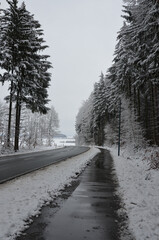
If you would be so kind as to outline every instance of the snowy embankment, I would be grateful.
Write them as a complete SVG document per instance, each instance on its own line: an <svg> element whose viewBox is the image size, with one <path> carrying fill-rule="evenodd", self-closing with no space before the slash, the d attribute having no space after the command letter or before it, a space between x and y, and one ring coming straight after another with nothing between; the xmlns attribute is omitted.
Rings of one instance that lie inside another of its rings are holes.
<svg viewBox="0 0 159 240"><path fill-rule="evenodd" d="M81 172L85 168L87 164L96 154L100 152L97 148L91 148L90 150L82 154L57 164L55 164L40 170L34 172L11 181L4 184L0 185L0 240L11 240L15 239L20 232L26 228L32 216L38 215L42 206L48 204L55 198L60 194L60 190L64 189L65 186L70 184L77 172Z"/></svg>
<svg viewBox="0 0 159 240"><path fill-rule="evenodd" d="M17 152L14 152L14 150L6 152L8 151L6 149L4 153L1 152L1 144L0 146L0 157L2 157L10 155L10 156L12 155L16 156L14 155L26 154L24 153L38 152L42 151L51 150L59 148L63 148L60 146L57 147L53 146L36 146L36 148L19 148L21 149Z"/></svg>
<svg viewBox="0 0 159 240"><path fill-rule="evenodd" d="M136 240L148 240L146 239L155 240L159 240L159 170L150 169L150 161L149 161L153 154L153 149L149 149L146 151L141 151L131 156L131 154L128 150L123 152L119 158L117 155L117 149L112 148L108 150L110 150L113 158L116 171L119 183L119 187L118 192L123 200L123 207L126 211L128 216L128 220L129 228Z"/></svg>

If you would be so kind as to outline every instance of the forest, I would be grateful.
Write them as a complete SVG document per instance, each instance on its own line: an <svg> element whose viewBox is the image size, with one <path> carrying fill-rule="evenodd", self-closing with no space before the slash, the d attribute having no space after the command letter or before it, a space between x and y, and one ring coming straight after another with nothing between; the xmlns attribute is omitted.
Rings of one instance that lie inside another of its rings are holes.
<svg viewBox="0 0 159 240"><path fill-rule="evenodd" d="M76 131L78 135L78 139L79 143L102 145L106 144L110 145L118 143L119 127L119 121L121 118L121 146L130 145L134 148L138 148L148 146L159 146L159 40L159 1L155 0L150 0L130 1L126 0L123 9L123 25L118 34L114 54L114 58L111 66L107 69L105 74L101 73L98 81L94 84L94 88L88 99L84 101L76 117Z"/></svg>
<svg viewBox="0 0 159 240"><path fill-rule="evenodd" d="M53 138L56 133L58 132L59 126L59 120L58 115L54 107L52 105L51 107L47 114L36 113L32 113L31 109L27 109L24 104L21 111L20 131L19 142L19 146L21 149L24 148L28 148L30 149L37 146L52 146L53 142ZM6 145L7 143L6 135L8 124L8 104L7 104L0 102L0 145L2 146L1 153L5 152L6 150L8 151L12 151L13 149L14 143L15 121L15 116L16 110L17 109L13 108L12 115L12 122L10 136L10 149L8 149Z"/></svg>
<svg viewBox="0 0 159 240"><path fill-rule="evenodd" d="M50 109L47 104L49 103L48 94L48 89L51 79L51 75L49 71L52 66L51 62L49 62L49 56L43 53L45 49L48 48L43 37L44 34L40 24L26 8L24 1L19 7L18 0L7 0L8 5L8 9L0 9L0 66L1 72L0 77L0 81L2 85L7 82L9 86L8 92L8 96L5 97L6 104L0 103L0 141L4 148L13 149L18 152L19 148L19 145L26 145L35 147L39 140L42 142L42 138L47 139L49 145L54 132L58 129L59 123L58 116L53 106Z"/></svg>

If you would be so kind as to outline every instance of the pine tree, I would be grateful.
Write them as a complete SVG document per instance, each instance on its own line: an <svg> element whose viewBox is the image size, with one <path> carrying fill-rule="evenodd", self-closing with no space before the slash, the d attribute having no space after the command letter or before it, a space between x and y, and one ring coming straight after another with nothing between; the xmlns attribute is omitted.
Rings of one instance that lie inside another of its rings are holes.
<svg viewBox="0 0 159 240"><path fill-rule="evenodd" d="M106 93L106 87L104 75L105 74L101 73L99 82L94 84L93 99L93 118L94 136L94 140L96 144L101 145L104 143L104 130L103 130L106 123L106 114L108 105Z"/></svg>
<svg viewBox="0 0 159 240"><path fill-rule="evenodd" d="M126 97L130 99L130 107L135 110L134 114L138 113L138 119L142 124L145 129L146 138L151 139L152 143L157 143L158 135L158 121L157 123L158 115L158 65L158 22L158 1L153 1L144 0L136 2L135 4L130 4L124 8L125 17L123 16L126 21L125 26L121 30L118 37L119 41L115 53L116 55L114 61L115 66L116 70L116 80L118 83L120 88Z"/></svg>
<svg viewBox="0 0 159 240"><path fill-rule="evenodd" d="M9 8L3 11L3 15L1 16L1 20L3 24L1 28L1 35L0 39L1 43L0 54L1 62L0 67L6 70L3 76L4 82L7 78L10 82L10 113L12 109L12 102L15 101L16 110L15 133L15 138L14 147L16 152L19 147L20 118L21 114L21 109L22 103L26 103L26 106L32 110L33 112L37 111L45 114L49 109L45 106L48 102L48 97L47 88L49 87L49 83L51 75L48 71L52 64L47 60L49 56L40 54L41 51L45 50L48 46L44 45L44 41L42 36L43 32L40 25L38 21L35 21L33 16L27 11L24 2L21 7L17 7L18 1L16 0L8 1ZM7 39L4 41L2 40ZM8 136L9 139L9 133Z"/></svg>
<svg viewBox="0 0 159 240"><path fill-rule="evenodd" d="M135 77L132 82L134 95L134 104L137 109L139 120L142 124L145 129L146 137L148 139L153 143L158 144L159 135L158 112L158 96L159 92L158 85L158 51L159 47L158 43L159 27L158 21L159 13L159 5L158 1L151 0L151 1L146 0L138 1L138 4L132 9L134 18L129 28L133 29L133 35L130 42L131 42L132 50L134 57L133 56L134 61L132 61L133 65L133 72L135 73Z"/></svg>
<svg viewBox="0 0 159 240"><path fill-rule="evenodd" d="M7 139L8 147L10 144L11 122L12 112L12 104L14 92L16 78L15 73L15 69L17 62L17 49L16 51L17 45L17 38L16 40L17 34L16 30L17 16L17 0L14 0L12 6L12 11L6 10L2 10L1 8L1 15L0 20L1 24L0 35L0 66L1 68L6 70L3 75L1 80L3 82L7 80L11 83L9 88L10 92L10 96L5 100L9 100L9 109L8 128ZM14 7L14 12L13 10Z"/></svg>
<svg viewBox="0 0 159 240"><path fill-rule="evenodd" d="M145 13L143 18L140 22L140 27L138 33L138 37L140 40L140 49L138 49L138 54L142 57L138 63L138 67L141 73L140 78L143 84L141 90L142 96L144 93L144 108L140 110L142 110L142 116L143 116L142 120L144 123L146 118L146 123L145 128L146 127L147 138L151 139L154 144L159 144L159 123L158 119L159 117L159 113L158 109L159 107L158 103L159 87L159 70L158 66L159 56L159 45L158 41L159 35L159 25L158 21L159 15L159 2L154 0L150 1L143 0L139 5L139 9L141 5L144 7Z"/></svg>
<svg viewBox="0 0 159 240"><path fill-rule="evenodd" d="M115 56L112 65L108 70L105 78L101 74L101 80L94 85L94 88L92 102L93 106L92 111L93 115L91 119L94 139L96 144L102 144L103 140L103 132L108 130L106 137L109 141L116 142L115 139L112 140L110 134L113 134L113 139L116 135L116 124L118 117L118 110L119 102L122 101L122 130L123 142L131 142L135 146L136 142L138 145L143 144L142 139L146 138L150 143L159 145L159 41L158 43L159 35L159 0L143 0L139 1L135 0L125 0L126 5L123 10L124 14L124 24L118 34L118 42L115 49ZM78 113L85 117L79 121L77 132L79 134L85 134L84 122L87 122L85 110ZM114 135L112 132L112 125L114 129Z"/></svg>
<svg viewBox="0 0 159 240"><path fill-rule="evenodd" d="M79 110L79 111L76 117L76 122L75 126L77 134L78 134L78 143L81 144L92 144L94 140L93 137L94 137L93 134L93 94L91 94L87 100L83 102L83 104Z"/></svg>

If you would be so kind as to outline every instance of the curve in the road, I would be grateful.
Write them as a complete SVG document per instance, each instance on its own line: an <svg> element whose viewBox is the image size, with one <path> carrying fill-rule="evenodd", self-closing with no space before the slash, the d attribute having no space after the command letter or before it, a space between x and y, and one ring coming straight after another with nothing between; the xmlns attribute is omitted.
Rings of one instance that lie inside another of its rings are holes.
<svg viewBox="0 0 159 240"><path fill-rule="evenodd" d="M13 179L21 176L48 166L58 162L63 161L67 159L81 154L89 150L89 147L80 147L76 146L74 147L66 147L64 148L45 151L25 154L15 155L3 157L0 158L0 184Z"/></svg>

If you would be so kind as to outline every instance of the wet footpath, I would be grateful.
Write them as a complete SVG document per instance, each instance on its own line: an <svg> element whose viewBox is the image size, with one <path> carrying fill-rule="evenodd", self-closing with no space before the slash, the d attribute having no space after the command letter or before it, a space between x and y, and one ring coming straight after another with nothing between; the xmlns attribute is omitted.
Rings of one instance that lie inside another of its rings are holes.
<svg viewBox="0 0 159 240"><path fill-rule="evenodd" d="M17 238L17 240L84 240L82 239L91 240L119 240L119 228L118 223L120 220L117 216L116 211L119 205L119 200L115 195L115 191L117 184L114 178L113 168L112 164L113 162L108 150L101 150L101 153L96 156L91 163L79 177L74 181L72 186L64 190L60 198L59 198L49 206L43 208L41 214L38 218L35 218L29 229L22 236Z"/></svg>

